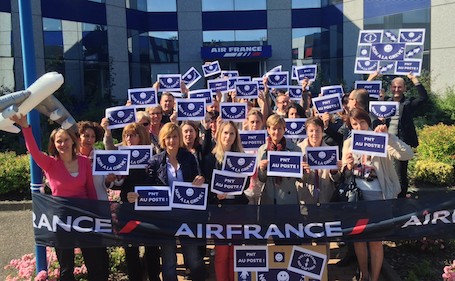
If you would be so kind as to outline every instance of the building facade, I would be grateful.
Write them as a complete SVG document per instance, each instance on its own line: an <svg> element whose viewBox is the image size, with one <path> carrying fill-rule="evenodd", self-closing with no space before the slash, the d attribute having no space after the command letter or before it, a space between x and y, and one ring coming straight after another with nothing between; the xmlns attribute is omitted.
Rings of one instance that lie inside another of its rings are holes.
<svg viewBox="0 0 455 281"><path fill-rule="evenodd" d="M126 99L128 88L151 86L159 73L183 73L193 66L199 69L203 62L218 59L224 70L239 70L241 75L258 76L274 66L282 65L285 70L291 70L292 65L318 64L324 81L334 84L344 81L349 86L362 77L353 73L359 29L426 28L426 35L423 68L431 71L434 78L433 89L436 93L454 85L451 74L455 61L450 60L455 54L455 39L452 35L451 24L455 20L451 15L455 10L455 1L441 0L274 0L119 0L32 0L36 65L38 74L53 70L63 73L69 93L78 98L89 98L110 91L119 99ZM23 77L18 8L16 0L0 0L0 85L12 89L23 89ZM231 50L229 57L215 57L213 50ZM199 87L205 86L200 82Z"/></svg>

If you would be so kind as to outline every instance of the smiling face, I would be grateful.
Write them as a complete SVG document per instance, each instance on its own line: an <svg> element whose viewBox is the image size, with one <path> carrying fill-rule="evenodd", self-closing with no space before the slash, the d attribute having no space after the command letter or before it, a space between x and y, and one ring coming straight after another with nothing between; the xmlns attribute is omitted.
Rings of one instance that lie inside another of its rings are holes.
<svg viewBox="0 0 455 281"><path fill-rule="evenodd" d="M173 131L164 138L164 144L167 152L176 151L179 149L180 142L179 135L177 131Z"/></svg>
<svg viewBox="0 0 455 281"><path fill-rule="evenodd" d="M196 137L196 132L194 128L190 125L189 124L185 124L182 128L183 140L184 144L188 149L193 147Z"/></svg>
<svg viewBox="0 0 455 281"><path fill-rule="evenodd" d="M221 145L222 145L224 150L227 151L231 150L231 146L232 146L235 140L236 136L236 131L234 127L230 124L226 124L222 129L220 136Z"/></svg>
<svg viewBox="0 0 455 281"><path fill-rule="evenodd" d="M96 136L95 132L92 128L88 128L79 136L80 140L79 141L82 148L90 150L93 149L93 145L95 144L96 140Z"/></svg>
<svg viewBox="0 0 455 281"><path fill-rule="evenodd" d="M148 113L149 113L151 120L151 125L156 125L161 123L163 110L159 107L155 107L155 108L150 109Z"/></svg>
<svg viewBox="0 0 455 281"><path fill-rule="evenodd" d="M65 155L71 155L73 154L74 142L70 136L65 132L65 131L61 130L55 134L54 145L60 157L64 156Z"/></svg>
<svg viewBox="0 0 455 281"><path fill-rule="evenodd" d="M391 90L393 95L393 99L396 101L400 101L402 98L406 89L405 83L403 79L400 77L399 77L392 80L391 85Z"/></svg>
<svg viewBox="0 0 455 281"><path fill-rule="evenodd" d="M267 131L273 142L273 143L278 144L284 136L285 131L285 127L280 124L276 124L267 128Z"/></svg>
<svg viewBox="0 0 455 281"><path fill-rule="evenodd" d="M306 129L309 145L312 147L316 147L321 146L323 135L323 130L321 127L314 124L309 124Z"/></svg>
<svg viewBox="0 0 455 281"><path fill-rule="evenodd" d="M123 134L124 143L128 146L139 145L140 143L140 138L139 134L134 131L128 131Z"/></svg>
<svg viewBox="0 0 455 281"><path fill-rule="evenodd" d="M163 94L160 101L160 104L163 109L163 110L166 114L170 114L172 112L174 105L174 98L172 95L168 94Z"/></svg>
<svg viewBox="0 0 455 281"><path fill-rule="evenodd" d="M288 118L293 118L291 119L300 118L302 117L298 115L300 114L298 114L297 109L292 107L293 108L289 108L288 113Z"/></svg>

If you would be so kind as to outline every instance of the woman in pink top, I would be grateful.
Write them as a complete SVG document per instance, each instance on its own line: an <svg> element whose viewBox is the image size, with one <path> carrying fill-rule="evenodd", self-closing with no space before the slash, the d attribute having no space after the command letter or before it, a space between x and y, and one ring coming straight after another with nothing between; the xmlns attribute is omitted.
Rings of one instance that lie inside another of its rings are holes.
<svg viewBox="0 0 455 281"><path fill-rule="evenodd" d="M48 181L53 196L87 199L97 199L91 169L91 163L88 158L77 154L78 150L78 140L74 133L60 128L54 130L50 136L48 150L49 156L40 151L34 138L30 127L25 116L18 117L14 116L10 119L21 126L28 150L38 165L43 170ZM82 248L82 252L88 272L88 280L93 281L103 280L108 280L109 273L106 261L106 251L103 251L98 248ZM74 249L66 249L56 248L57 258L60 265L60 280L65 281L74 281Z"/></svg>

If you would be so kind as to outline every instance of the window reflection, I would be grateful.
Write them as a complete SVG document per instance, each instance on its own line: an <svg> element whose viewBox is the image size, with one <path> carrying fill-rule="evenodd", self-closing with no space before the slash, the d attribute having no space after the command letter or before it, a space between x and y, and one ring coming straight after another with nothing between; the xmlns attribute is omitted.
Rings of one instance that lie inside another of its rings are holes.
<svg viewBox="0 0 455 281"><path fill-rule="evenodd" d="M321 6L321 0L292 0L292 9L311 8L320 8Z"/></svg>
<svg viewBox="0 0 455 281"><path fill-rule="evenodd" d="M263 29L256 30L234 30L212 31L203 31L203 37L204 45L230 45L234 44L238 45L245 44L266 44L267 38L267 30Z"/></svg>
<svg viewBox="0 0 455 281"><path fill-rule="evenodd" d="M141 11L154 12L175 12L177 11L176 4L176 0L165 0L167 1L159 0L126 0L126 7L132 9L136 9Z"/></svg>
<svg viewBox="0 0 455 281"><path fill-rule="evenodd" d="M0 17L1 21L0 28L0 77L1 84L0 85L0 90L5 90L5 88L13 89L15 84L14 67L13 48L11 16L11 14L9 13L0 12Z"/></svg>
<svg viewBox="0 0 455 281"><path fill-rule="evenodd" d="M58 59L62 59L64 51L63 46L62 21L60 20L48 18L43 18L43 32L44 50L44 54L45 58Z"/></svg>
<svg viewBox="0 0 455 281"><path fill-rule="evenodd" d="M223 1L209 0L202 0L202 11L229 11L252 10L266 10L266 0L247 0L249 1L241 0L227 0Z"/></svg>

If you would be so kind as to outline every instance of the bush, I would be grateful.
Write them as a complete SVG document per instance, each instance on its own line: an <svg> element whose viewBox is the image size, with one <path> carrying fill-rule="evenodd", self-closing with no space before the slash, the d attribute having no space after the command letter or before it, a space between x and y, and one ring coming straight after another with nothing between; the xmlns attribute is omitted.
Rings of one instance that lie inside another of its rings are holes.
<svg viewBox="0 0 455 281"><path fill-rule="evenodd" d="M0 155L0 194L6 194L14 192L19 196L26 197L30 197L30 170L29 159L28 155L18 155L14 152L2 152Z"/></svg>
<svg viewBox="0 0 455 281"><path fill-rule="evenodd" d="M440 162L452 165L455 165L455 126L448 126L443 124L439 124L434 126L426 126L421 130L419 132L419 146L417 147L417 151L420 160L430 160L434 162Z"/></svg>
<svg viewBox="0 0 455 281"><path fill-rule="evenodd" d="M416 181L421 181L434 184L441 185L450 185L454 182L455 176L454 172L454 168L452 165L440 162L436 162L429 160L417 160L415 164L414 171L414 177Z"/></svg>

